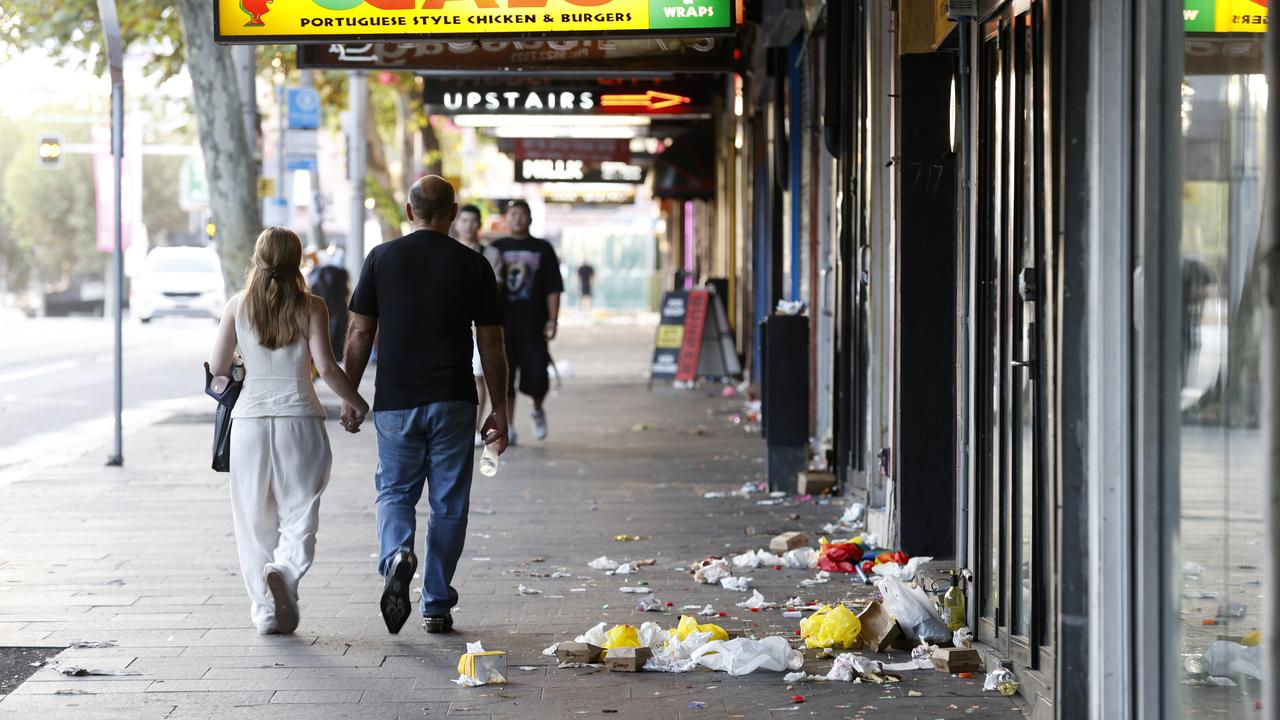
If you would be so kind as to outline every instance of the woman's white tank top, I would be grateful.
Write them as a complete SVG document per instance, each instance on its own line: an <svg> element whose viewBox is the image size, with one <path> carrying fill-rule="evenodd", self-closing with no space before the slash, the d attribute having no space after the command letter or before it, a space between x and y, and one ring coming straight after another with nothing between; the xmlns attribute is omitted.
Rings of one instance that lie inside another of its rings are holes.
<svg viewBox="0 0 1280 720"><path fill-rule="evenodd" d="M301 334L289 345L272 350L264 347L260 344L250 322L241 295L235 318L237 345L245 367L243 388L233 409L232 418L280 417L325 417L326 413L316 393L312 379L312 361L307 339Z"/></svg>

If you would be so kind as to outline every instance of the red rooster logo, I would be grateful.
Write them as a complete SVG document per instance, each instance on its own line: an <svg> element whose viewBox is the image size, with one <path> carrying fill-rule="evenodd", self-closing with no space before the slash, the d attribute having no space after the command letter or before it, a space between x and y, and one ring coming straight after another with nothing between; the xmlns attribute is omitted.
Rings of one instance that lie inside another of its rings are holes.
<svg viewBox="0 0 1280 720"><path fill-rule="evenodd" d="M268 5L274 0L240 0L240 8L252 18L246 23L245 27L261 27L266 26L261 17L269 11Z"/></svg>

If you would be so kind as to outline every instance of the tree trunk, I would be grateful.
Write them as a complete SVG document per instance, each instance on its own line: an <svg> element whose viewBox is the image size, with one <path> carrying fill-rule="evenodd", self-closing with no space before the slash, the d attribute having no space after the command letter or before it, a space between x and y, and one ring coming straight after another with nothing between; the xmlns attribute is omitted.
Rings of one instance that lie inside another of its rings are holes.
<svg viewBox="0 0 1280 720"><path fill-rule="evenodd" d="M385 144L378 128L377 119L372 102L366 102L365 134L368 149L367 154L366 182L375 185L383 191L383 196L397 202L396 189L393 185ZM401 235L399 224L393 224L388 217L389 213L380 212L376 213L385 240ZM398 207L390 215L394 217L400 217L401 212ZM380 193L370 192L374 197Z"/></svg>
<svg viewBox="0 0 1280 720"><path fill-rule="evenodd" d="M261 207L257 192L259 170L247 136L242 114L243 109L230 49L214 43L213 4L205 0L178 0L182 22L182 32L187 67L191 77L198 135L205 162L211 210L215 226L218 251L229 291L242 288L256 238L262 228Z"/></svg>

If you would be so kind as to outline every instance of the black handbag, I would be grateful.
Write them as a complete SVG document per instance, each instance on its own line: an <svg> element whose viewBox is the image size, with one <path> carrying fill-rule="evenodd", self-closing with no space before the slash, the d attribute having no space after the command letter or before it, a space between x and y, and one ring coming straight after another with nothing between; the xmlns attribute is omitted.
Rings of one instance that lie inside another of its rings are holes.
<svg viewBox="0 0 1280 720"><path fill-rule="evenodd" d="M218 472L228 472L230 457L230 438L232 422L231 414L243 386L243 366L237 363L233 364L230 383L219 393L212 387L214 378L207 363L205 363L205 393L218 402L215 414L211 469Z"/></svg>

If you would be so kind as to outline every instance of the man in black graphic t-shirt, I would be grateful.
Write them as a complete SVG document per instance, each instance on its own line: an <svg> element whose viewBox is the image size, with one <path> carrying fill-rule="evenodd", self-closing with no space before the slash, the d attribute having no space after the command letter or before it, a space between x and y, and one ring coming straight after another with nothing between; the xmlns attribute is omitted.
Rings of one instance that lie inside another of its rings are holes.
<svg viewBox="0 0 1280 720"><path fill-rule="evenodd" d="M556 337L561 294L564 288L557 255L549 242L530 236L531 213L528 204L522 200L514 200L505 211L511 236L496 241L493 245L501 251L505 268L506 314L505 337L509 372L507 417L513 417L517 390L531 398L534 407L531 414L535 438L542 440L547 436L547 420L543 403L549 387L548 367L549 361L548 342ZM512 422L509 426L510 443L515 444L516 433Z"/></svg>

